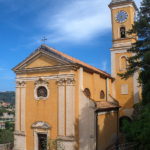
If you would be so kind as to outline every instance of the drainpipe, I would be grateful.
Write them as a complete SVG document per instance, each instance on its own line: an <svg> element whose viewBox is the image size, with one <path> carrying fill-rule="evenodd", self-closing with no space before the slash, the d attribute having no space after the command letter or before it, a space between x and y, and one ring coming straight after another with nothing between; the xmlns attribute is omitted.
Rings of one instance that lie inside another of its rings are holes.
<svg viewBox="0 0 150 150"><path fill-rule="evenodd" d="M109 93L109 78L106 78L106 101L108 101Z"/></svg>
<svg viewBox="0 0 150 150"><path fill-rule="evenodd" d="M119 144L119 109L117 107L117 133L116 146L116 150L119 150L119 146L118 148Z"/></svg>
<svg viewBox="0 0 150 150"><path fill-rule="evenodd" d="M96 120L96 150L98 150L98 132L99 134L98 130L99 132L98 128L99 130L98 125L98 112L95 112Z"/></svg>

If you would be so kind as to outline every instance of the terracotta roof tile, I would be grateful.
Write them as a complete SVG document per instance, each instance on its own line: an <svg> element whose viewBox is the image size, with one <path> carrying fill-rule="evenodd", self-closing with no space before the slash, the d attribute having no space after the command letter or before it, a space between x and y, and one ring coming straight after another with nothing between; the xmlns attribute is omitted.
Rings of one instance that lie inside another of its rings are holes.
<svg viewBox="0 0 150 150"><path fill-rule="evenodd" d="M100 102L96 102L97 108L98 109L106 109L115 108L119 108L120 106L115 104L111 102L105 101L98 101Z"/></svg>
<svg viewBox="0 0 150 150"><path fill-rule="evenodd" d="M87 68L97 72L106 76L113 79L110 74L106 73L106 72L99 69L90 65L75 58L61 52L57 50L46 45L41 45L41 48L44 47L51 51L53 51L53 52L66 58L69 60L70 60L74 62Z"/></svg>

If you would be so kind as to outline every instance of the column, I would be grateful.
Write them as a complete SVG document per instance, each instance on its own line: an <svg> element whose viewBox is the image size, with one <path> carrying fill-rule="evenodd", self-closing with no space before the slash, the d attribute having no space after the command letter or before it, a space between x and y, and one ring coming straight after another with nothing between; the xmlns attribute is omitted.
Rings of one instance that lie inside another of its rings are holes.
<svg viewBox="0 0 150 150"><path fill-rule="evenodd" d="M17 81L16 88L16 120L15 125L16 125L15 127L14 140L15 138L14 143L14 150L26 150L26 144L25 127L25 111L26 107L25 105L26 95L26 91L25 82L23 81Z"/></svg>
<svg viewBox="0 0 150 150"><path fill-rule="evenodd" d="M73 130L75 130L74 125L75 127L75 92L74 79L70 78L66 80L66 136L73 136L75 135L75 131Z"/></svg>
<svg viewBox="0 0 150 150"><path fill-rule="evenodd" d="M65 136L65 79L60 79L57 81L58 87L58 135L61 136Z"/></svg>
<svg viewBox="0 0 150 150"><path fill-rule="evenodd" d="M21 131L25 132L25 116L26 102L26 84L23 80L23 82L21 82Z"/></svg>
<svg viewBox="0 0 150 150"><path fill-rule="evenodd" d="M16 94L15 107L15 131L20 131L20 93L21 87L20 89L21 84L18 80L16 83Z"/></svg>

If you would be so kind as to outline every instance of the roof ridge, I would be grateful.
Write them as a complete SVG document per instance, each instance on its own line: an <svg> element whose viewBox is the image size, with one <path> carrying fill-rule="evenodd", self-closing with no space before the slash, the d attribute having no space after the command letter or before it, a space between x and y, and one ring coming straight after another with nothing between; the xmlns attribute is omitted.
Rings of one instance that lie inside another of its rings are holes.
<svg viewBox="0 0 150 150"><path fill-rule="evenodd" d="M47 48L52 51L70 60L78 64L83 65L83 66L94 70L98 72L106 75L112 78L110 74L100 69L93 66L82 61L78 59L68 55L62 52L57 50L57 49L47 46L49 45L43 44L41 46L42 50L44 46L46 48Z"/></svg>

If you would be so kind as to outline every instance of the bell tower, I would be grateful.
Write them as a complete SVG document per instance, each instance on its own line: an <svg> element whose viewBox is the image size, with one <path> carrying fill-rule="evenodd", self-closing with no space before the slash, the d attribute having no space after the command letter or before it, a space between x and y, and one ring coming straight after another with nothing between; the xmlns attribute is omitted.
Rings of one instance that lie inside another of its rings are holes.
<svg viewBox="0 0 150 150"><path fill-rule="evenodd" d="M137 37L136 35L131 35L127 34L127 31L129 31L134 23L134 21L136 14L137 9L136 5L133 0L112 0L112 1L109 5L110 11L111 9L112 29L112 48L110 49L111 53L111 67L112 75L115 79L113 86L113 95L119 102L121 107L120 112L120 117L131 117L133 110L133 105L139 102L139 93L138 82L137 80L138 74L136 74L132 77L126 80L121 79L119 75L117 74L122 73L126 71L127 63L126 59L134 54L127 51L131 46L135 41L136 43Z"/></svg>

